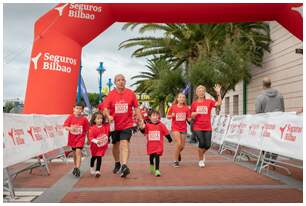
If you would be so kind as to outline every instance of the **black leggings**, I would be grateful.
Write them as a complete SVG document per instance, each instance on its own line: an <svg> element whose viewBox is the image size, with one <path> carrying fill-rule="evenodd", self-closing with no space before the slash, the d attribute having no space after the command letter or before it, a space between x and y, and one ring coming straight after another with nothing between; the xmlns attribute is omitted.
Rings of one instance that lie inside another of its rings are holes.
<svg viewBox="0 0 306 206"><path fill-rule="evenodd" d="M158 170L159 170L160 157L161 156L155 153L152 154L150 154L150 165L154 165L154 158L155 160L155 169Z"/></svg>
<svg viewBox="0 0 306 206"><path fill-rule="evenodd" d="M96 169L96 171L100 171L102 160L102 156L92 156L90 162L90 167L94 167L95 160L97 160Z"/></svg>
<svg viewBox="0 0 306 206"><path fill-rule="evenodd" d="M194 131L194 133L196 136L199 143L198 146L199 148L208 150L211 146L211 142L212 132L210 131Z"/></svg>

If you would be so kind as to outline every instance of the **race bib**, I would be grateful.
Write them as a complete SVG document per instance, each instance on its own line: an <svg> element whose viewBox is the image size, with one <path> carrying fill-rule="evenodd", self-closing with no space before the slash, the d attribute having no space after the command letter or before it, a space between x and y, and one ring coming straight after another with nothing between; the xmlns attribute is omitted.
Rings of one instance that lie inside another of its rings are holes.
<svg viewBox="0 0 306 206"><path fill-rule="evenodd" d="M73 127L72 131L69 132L74 135L78 135L82 134L83 130L83 127L80 125L71 125L72 129Z"/></svg>
<svg viewBox="0 0 306 206"><path fill-rule="evenodd" d="M118 114L127 113L128 111L128 104L126 103L119 103L115 104L115 113Z"/></svg>
<svg viewBox="0 0 306 206"><path fill-rule="evenodd" d="M149 131L148 137L149 141L159 141L160 139L160 131Z"/></svg>
<svg viewBox="0 0 306 206"><path fill-rule="evenodd" d="M176 119L175 117L176 121L185 121L186 119L186 113L176 113Z"/></svg>
<svg viewBox="0 0 306 206"><path fill-rule="evenodd" d="M200 114L208 114L208 110L207 106L197 106L196 112Z"/></svg>
<svg viewBox="0 0 306 206"><path fill-rule="evenodd" d="M97 145L98 147L102 147L106 145L108 143L108 139L107 135L104 134L97 137L98 142L99 141Z"/></svg>

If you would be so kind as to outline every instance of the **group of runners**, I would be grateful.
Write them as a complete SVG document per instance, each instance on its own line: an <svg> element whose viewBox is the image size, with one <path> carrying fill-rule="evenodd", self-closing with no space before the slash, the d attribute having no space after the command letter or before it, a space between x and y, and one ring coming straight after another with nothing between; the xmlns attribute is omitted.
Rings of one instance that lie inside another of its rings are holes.
<svg viewBox="0 0 306 206"><path fill-rule="evenodd" d="M182 159L182 152L184 148L187 135L187 126L192 120L192 130L196 136L198 141L198 167L205 167L205 153L210 149L212 132L210 117L212 108L221 105L221 86L216 84L215 89L218 98L217 101L205 98L206 89L203 85L196 86L196 97L191 106L186 105L186 97L183 93L179 93L176 97L167 114L167 118L171 119L171 136L166 126L161 121L159 112L152 110L148 111L147 109L140 110L135 93L131 90L125 87L126 81L124 75L119 74L114 77L115 87L98 107L98 111L92 115L90 122L81 114L85 106L80 103L76 104L73 109L73 113L69 115L64 123L64 127L68 130L68 146L72 147L74 162L73 176L80 177L80 170L82 151L87 135L92 157L90 161L90 173L98 178L101 174L100 171L102 161L111 139L113 157L115 162L113 170L114 174L118 174L122 177L127 177L130 173L130 168L128 167L129 153L129 144L135 128L135 118L137 121L137 127L145 136L147 140L147 154L149 155L150 171L153 175L157 176L161 175L159 167L160 161L160 157L163 153L164 147L163 145L165 137L171 143L174 138L175 148L173 167L179 167Z"/></svg>

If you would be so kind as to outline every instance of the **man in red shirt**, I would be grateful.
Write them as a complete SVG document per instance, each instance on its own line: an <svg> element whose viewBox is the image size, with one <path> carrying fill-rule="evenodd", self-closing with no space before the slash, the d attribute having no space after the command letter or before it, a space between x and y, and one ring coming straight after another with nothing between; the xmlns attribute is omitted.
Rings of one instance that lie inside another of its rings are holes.
<svg viewBox="0 0 306 206"><path fill-rule="evenodd" d="M142 116L138 107L138 102L135 94L132 90L125 88L126 81L124 76L121 74L116 75L114 80L116 87L109 94L105 100L104 105L104 111L110 122L114 121L114 132L112 132L113 155L115 160L115 166L112 173L118 173L119 171L121 177L126 177L130 172L129 168L127 167L127 163L129 155L129 142L132 135L133 121L133 107L137 116L138 116L139 122L142 122ZM122 162L122 166L120 162L120 158Z"/></svg>

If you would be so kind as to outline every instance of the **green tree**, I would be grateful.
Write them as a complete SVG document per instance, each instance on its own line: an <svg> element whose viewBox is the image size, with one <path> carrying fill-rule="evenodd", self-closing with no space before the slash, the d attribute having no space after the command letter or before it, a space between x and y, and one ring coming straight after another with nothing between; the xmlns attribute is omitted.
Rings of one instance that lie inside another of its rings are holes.
<svg viewBox="0 0 306 206"><path fill-rule="evenodd" d="M3 112L5 113L9 113L14 107L16 105L12 102L6 102L3 108Z"/></svg>
<svg viewBox="0 0 306 206"><path fill-rule="evenodd" d="M253 64L257 66L261 66L265 51L270 52L269 46L271 41L269 25L262 22L248 22L246 23L205 24L149 24L129 23L124 25L122 29L135 28L140 25L139 32L144 33L150 31L159 31L164 35L160 37L151 36L129 39L120 44L119 48L125 48L138 47L131 55L137 57L142 57L154 55L166 59L174 65L173 68L177 68L184 63L185 75L185 79L189 79L193 85L196 85L192 78L199 79L195 71L199 69L194 69L193 74L189 74L192 67L200 67L193 64L203 64L198 62L204 61L206 75L203 74L206 79L200 80L210 85L214 84L218 81L222 81L226 92L233 87L232 83L236 83L243 79L247 81L250 77L248 72L250 65ZM207 71L212 69L216 69L216 71ZM208 90L213 89L209 85ZM237 74L229 73L231 72L237 72ZM238 66L238 70L234 68ZM223 96L226 94L223 91ZM224 84L229 82L231 84ZM236 80L237 76L239 80Z"/></svg>
<svg viewBox="0 0 306 206"><path fill-rule="evenodd" d="M161 116L165 117L165 107L166 101L173 100L174 96L184 87L184 83L183 79L181 75L181 69L173 70L173 65L164 59L159 59L155 58L154 60L148 60L146 65L147 71L142 72L138 75L131 77L138 80L131 86L137 85L136 92L139 93L144 93L149 94L151 98L155 100L152 106L159 109Z"/></svg>
<svg viewBox="0 0 306 206"><path fill-rule="evenodd" d="M99 103L99 94L97 93L88 93L88 98L90 103L92 107L97 107Z"/></svg>

